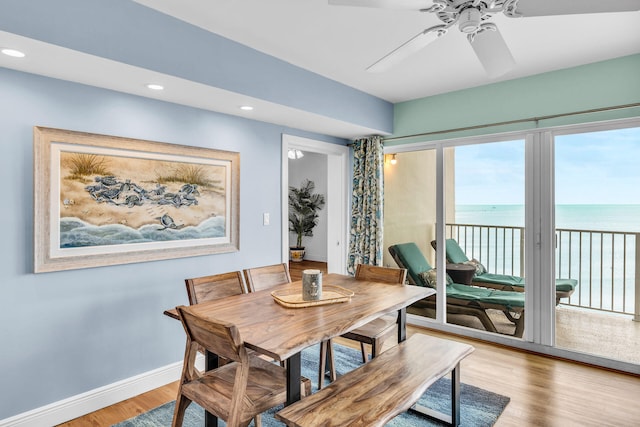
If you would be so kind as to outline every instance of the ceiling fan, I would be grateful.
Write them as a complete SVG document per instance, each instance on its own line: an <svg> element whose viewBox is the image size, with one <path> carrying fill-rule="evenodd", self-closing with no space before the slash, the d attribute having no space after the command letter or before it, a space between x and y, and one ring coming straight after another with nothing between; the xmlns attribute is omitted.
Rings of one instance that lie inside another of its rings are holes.
<svg viewBox="0 0 640 427"><path fill-rule="evenodd" d="M485 70L490 77L498 77L510 71L516 64L506 43L495 24L489 21L494 14L502 13L511 18L577 14L635 11L640 10L640 0L459 0L327 0L330 5L416 10L420 12L433 13L443 23L426 29L368 67L367 72L383 72L446 34L451 27L457 24L459 31L466 35L470 44Z"/></svg>

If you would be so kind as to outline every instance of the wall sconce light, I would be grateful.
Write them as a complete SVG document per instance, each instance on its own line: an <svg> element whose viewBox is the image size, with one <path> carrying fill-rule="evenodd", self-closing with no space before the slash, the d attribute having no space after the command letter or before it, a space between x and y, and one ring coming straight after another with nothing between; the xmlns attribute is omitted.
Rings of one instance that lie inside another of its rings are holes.
<svg viewBox="0 0 640 427"><path fill-rule="evenodd" d="M392 154L390 162L391 165L395 165L397 163L396 154Z"/></svg>

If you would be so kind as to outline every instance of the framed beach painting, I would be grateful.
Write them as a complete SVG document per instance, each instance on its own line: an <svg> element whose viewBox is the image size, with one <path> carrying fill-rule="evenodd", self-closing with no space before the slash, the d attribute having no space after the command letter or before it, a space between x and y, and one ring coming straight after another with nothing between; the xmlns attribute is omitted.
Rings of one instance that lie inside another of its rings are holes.
<svg viewBox="0 0 640 427"><path fill-rule="evenodd" d="M40 127L34 127L34 269L35 273L158 260L237 251L239 243L239 153L219 150Z"/></svg>

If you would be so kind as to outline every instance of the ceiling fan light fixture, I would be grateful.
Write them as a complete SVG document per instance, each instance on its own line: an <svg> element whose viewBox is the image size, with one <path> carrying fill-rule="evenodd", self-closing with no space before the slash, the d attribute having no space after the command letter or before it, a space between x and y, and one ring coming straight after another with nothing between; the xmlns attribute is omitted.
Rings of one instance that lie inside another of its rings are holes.
<svg viewBox="0 0 640 427"><path fill-rule="evenodd" d="M479 9L475 7L469 7L461 11L458 21L458 26L460 31L467 34L475 32L478 28L480 24L481 20L481 14Z"/></svg>
<svg viewBox="0 0 640 427"><path fill-rule="evenodd" d="M511 52L495 23L491 22L493 15L500 13L510 18L591 14L617 12L635 12L640 10L640 0L617 0L613 1L593 0L578 1L574 0L328 0L330 5L367 7L411 10L435 15L443 24L429 28L398 47L367 68L368 72L379 72L384 71L410 56L447 33L455 24L466 37L487 74L491 79L501 77L515 68L515 61Z"/></svg>
<svg viewBox="0 0 640 427"><path fill-rule="evenodd" d="M288 158L292 160L300 159L300 158L304 157L304 153L300 150L298 149L288 149Z"/></svg>

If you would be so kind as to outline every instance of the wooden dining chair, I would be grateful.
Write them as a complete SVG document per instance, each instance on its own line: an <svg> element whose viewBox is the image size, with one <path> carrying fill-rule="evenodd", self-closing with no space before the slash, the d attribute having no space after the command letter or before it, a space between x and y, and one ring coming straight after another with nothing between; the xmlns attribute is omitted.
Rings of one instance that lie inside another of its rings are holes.
<svg viewBox="0 0 640 427"><path fill-rule="evenodd" d="M239 270L235 272L231 272L213 275L185 279L185 283L187 291L189 303L191 305L239 294L247 293L242 274ZM223 364L227 362L226 358L220 357L218 364ZM204 354L206 353L204 348L199 348L199 351Z"/></svg>
<svg viewBox="0 0 640 427"><path fill-rule="evenodd" d="M244 272L249 292L255 292L273 287L279 285L292 282L287 263L281 264L278 264L260 267L245 269Z"/></svg>
<svg viewBox="0 0 640 427"><path fill-rule="evenodd" d="M229 427L247 426L253 418L259 427L261 413L286 401L286 376L285 369L279 365L267 361L248 352L236 326L209 318L205 320L192 314L190 306L178 306L177 310L187 336L187 342L183 367L172 425L174 427L182 427L185 412L190 403L194 402L213 415L225 421ZM202 374L195 369L196 354L199 346L232 361Z"/></svg>
<svg viewBox="0 0 640 427"><path fill-rule="evenodd" d="M347 333L341 337L360 342L363 363L367 362L367 354L365 345L371 345L371 357L374 358L380 353L382 345L387 338L397 331L397 316L395 313L383 316ZM406 280L407 270L398 268L382 267L362 264L358 264L356 268L356 273L355 278L358 280L366 280L392 284L397 285L404 285ZM328 340L321 344L318 389L322 389L326 368L325 364L329 363L330 377L331 381L335 380L335 373L333 359L333 350L332 341Z"/></svg>
<svg viewBox="0 0 640 427"><path fill-rule="evenodd" d="M286 263L272 265L245 269L244 273L247 286L249 292L255 292L291 282L291 279L288 267ZM301 391L303 397L311 394L311 381L307 378L302 376ZM282 367L286 367L285 361L281 361L280 364Z"/></svg>

